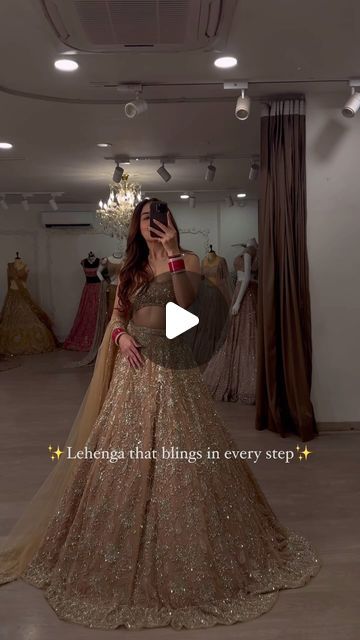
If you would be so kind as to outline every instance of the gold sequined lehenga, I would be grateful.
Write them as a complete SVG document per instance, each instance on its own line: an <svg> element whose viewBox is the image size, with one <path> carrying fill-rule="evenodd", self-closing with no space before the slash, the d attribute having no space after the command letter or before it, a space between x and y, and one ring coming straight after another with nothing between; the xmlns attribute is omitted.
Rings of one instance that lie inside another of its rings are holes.
<svg viewBox="0 0 360 640"><path fill-rule="evenodd" d="M157 450L157 459L126 456L114 463L102 458L69 460L62 455L51 474L32 501L25 516L0 551L0 583L19 577L44 591L46 599L61 619L97 628L110 629L122 626L133 629L167 626L190 629L245 621L263 614L273 606L281 589L302 587L319 571L321 561L309 541L279 523L246 461L225 459L223 452L238 449L216 412L214 403L183 336L168 341L164 330L135 325L130 318L126 329L141 343L145 364L135 370L111 341L111 325L107 327L87 394L65 445L89 450L142 451ZM138 291L133 308L175 301L171 282L152 282L148 289ZM180 459L175 452L202 452L202 457ZM208 450L218 450L220 459L212 460L207 457ZM165 450L173 453L166 459Z"/></svg>
<svg viewBox="0 0 360 640"><path fill-rule="evenodd" d="M8 355L20 355L42 353L52 351L59 346L57 339L53 332L51 320L32 298L25 284L28 276L28 268L23 262L21 267L16 267L15 262L10 262L7 267L8 289L0 316L0 353Z"/></svg>

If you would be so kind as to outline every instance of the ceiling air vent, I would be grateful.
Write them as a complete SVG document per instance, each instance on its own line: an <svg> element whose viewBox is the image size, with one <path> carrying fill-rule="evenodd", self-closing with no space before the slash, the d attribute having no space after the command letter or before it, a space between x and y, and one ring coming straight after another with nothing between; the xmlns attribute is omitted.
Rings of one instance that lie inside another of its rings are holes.
<svg viewBox="0 0 360 640"><path fill-rule="evenodd" d="M128 51L178 52L196 50L220 46L226 42L237 0L40 0L46 16L59 39L70 48L88 52L109 53Z"/></svg>

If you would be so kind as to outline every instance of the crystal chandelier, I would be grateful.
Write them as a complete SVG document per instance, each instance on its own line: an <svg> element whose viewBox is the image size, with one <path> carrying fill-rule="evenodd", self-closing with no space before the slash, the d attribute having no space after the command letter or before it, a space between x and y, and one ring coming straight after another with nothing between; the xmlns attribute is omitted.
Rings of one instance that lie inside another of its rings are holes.
<svg viewBox="0 0 360 640"><path fill-rule="evenodd" d="M110 194L107 203L99 202L99 207L96 211L99 221L105 232L113 237L115 236L120 239L127 237L129 225L134 209L141 200L141 186L128 182L129 176L124 173L119 183L113 182L109 183Z"/></svg>

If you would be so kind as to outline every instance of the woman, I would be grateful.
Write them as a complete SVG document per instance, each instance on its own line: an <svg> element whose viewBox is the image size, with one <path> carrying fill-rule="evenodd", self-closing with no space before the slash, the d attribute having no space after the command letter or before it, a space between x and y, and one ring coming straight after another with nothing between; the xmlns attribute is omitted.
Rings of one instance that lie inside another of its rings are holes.
<svg viewBox="0 0 360 640"><path fill-rule="evenodd" d="M151 200L144 200L136 207L130 224L125 261L120 272L115 308L100 349L91 383L64 448L72 447L72 454L86 446L94 458L71 460L64 453L0 551L0 583L19 577L44 590L46 599L60 618L91 627L110 629L122 626L133 629L168 626L190 629L239 622L258 616L272 607L280 589L303 586L319 569L320 562L308 541L280 524L245 461L226 459L224 452L238 449L216 412L214 404L192 355L180 336L169 341L165 334L165 306L170 300L185 308L191 305L199 285L199 257L182 249L175 220L168 211L168 226L158 223L155 237L150 236L149 215ZM114 450L119 457L114 464L98 453Z"/></svg>

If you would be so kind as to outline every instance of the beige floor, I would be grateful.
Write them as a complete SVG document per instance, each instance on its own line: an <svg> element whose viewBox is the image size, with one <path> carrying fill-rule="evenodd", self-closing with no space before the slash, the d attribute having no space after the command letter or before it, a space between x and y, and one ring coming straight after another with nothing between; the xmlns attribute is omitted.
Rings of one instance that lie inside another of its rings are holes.
<svg viewBox="0 0 360 640"><path fill-rule="evenodd" d="M319 574L304 588L281 591L275 606L266 614L252 621L229 626L216 626L211 629L179 632L168 628L136 632L119 629L112 631L93 630L59 620L44 598L42 591L18 580L0 587L0 640L74 640L95 640L117 638L179 638L193 639L292 640L356 640L360 637L360 612L359 460L360 431L344 432L325 432L307 445L312 452L307 461L285 462L260 460L257 464L250 463L272 506L283 523L309 538L321 555L323 566ZM56 446L64 442L91 375L91 367L70 371L63 368L63 362L79 358L77 353L59 351L55 353L21 358L21 367L0 373L1 443L0 534L5 534L51 469L47 448L50 443ZM240 449L295 450L296 445L305 446L295 437L281 438L269 431L257 432L253 426L254 409L233 403L218 403L218 408L237 441Z"/></svg>

